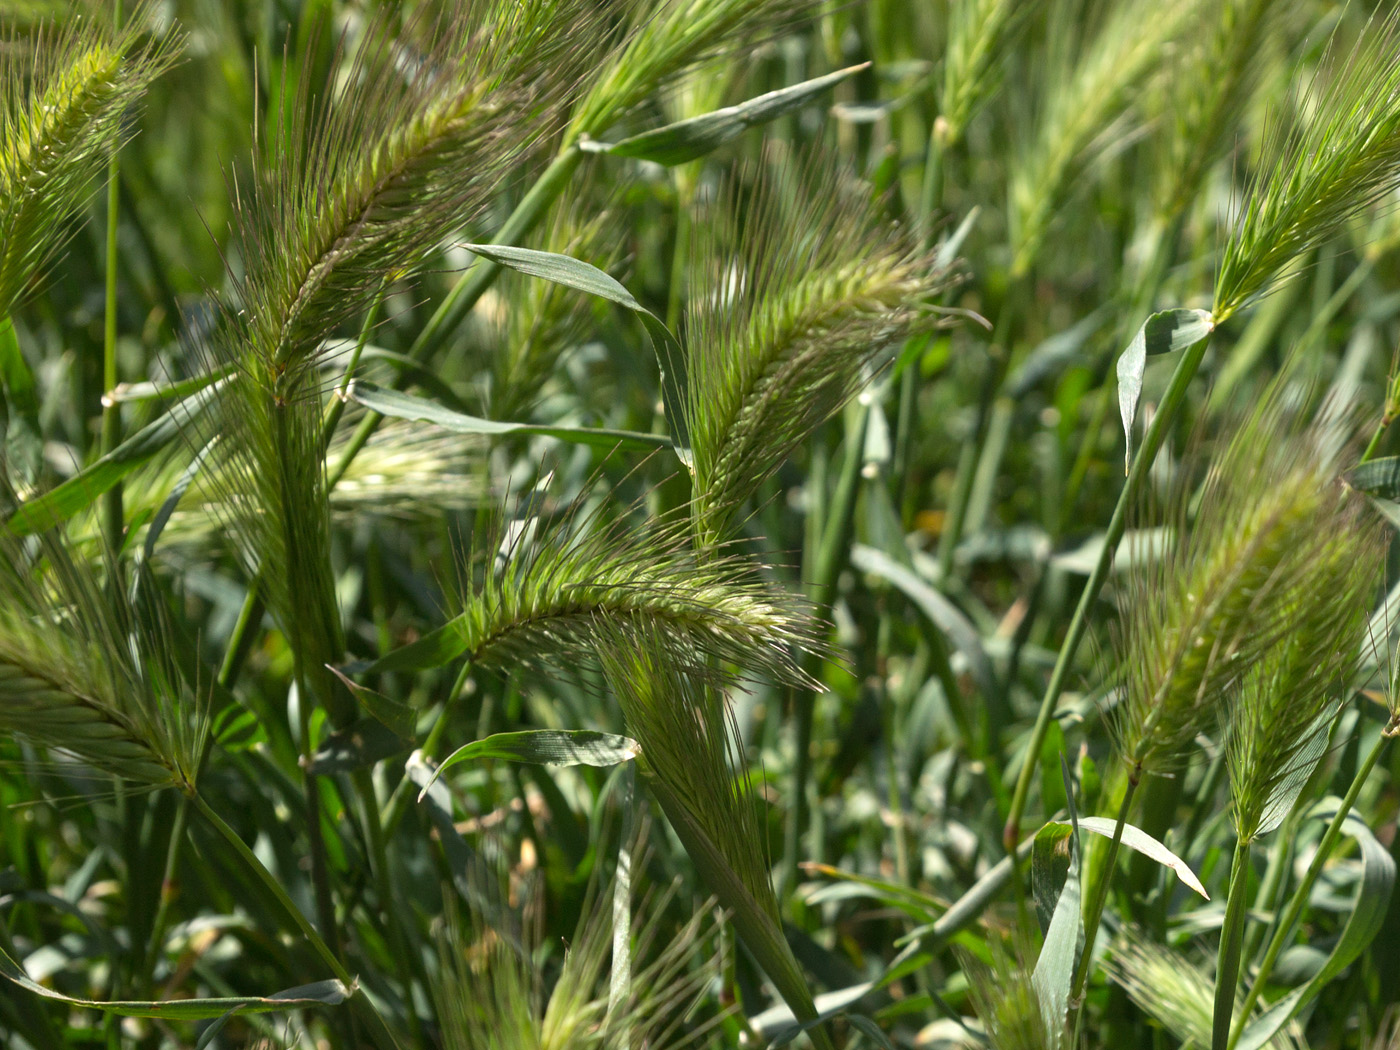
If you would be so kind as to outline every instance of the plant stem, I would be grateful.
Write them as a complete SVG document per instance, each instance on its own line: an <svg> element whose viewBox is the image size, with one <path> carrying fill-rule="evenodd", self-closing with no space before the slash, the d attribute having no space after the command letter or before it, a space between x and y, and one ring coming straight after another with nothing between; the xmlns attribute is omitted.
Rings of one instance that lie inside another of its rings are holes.
<svg viewBox="0 0 1400 1050"><path fill-rule="evenodd" d="M1248 992L1238 1020L1228 1042L1228 1047L1233 1048L1240 1036L1291 932L1310 898L1311 890L1324 864L1334 848L1344 822L1389 739L1383 732L1356 773L1348 790L1322 837L1307 871L1290 899L1287 909L1278 921L1264 957Z"/></svg>
<svg viewBox="0 0 1400 1050"><path fill-rule="evenodd" d="M358 990L356 981L307 919L287 895L281 883L271 874L237 833L195 792L188 797L210 824L232 848L252 874L279 904L317 955L352 994L352 1001L357 1003L363 1017L369 1024L376 1043L385 1048L397 1048L397 1043L384 1020L367 996Z"/></svg>
<svg viewBox="0 0 1400 1050"><path fill-rule="evenodd" d="M1217 964L1212 1039L1212 1050L1225 1050L1231 1042L1231 1024L1240 965L1243 929L1247 907L1250 841L1240 837L1236 842Z"/></svg>
<svg viewBox="0 0 1400 1050"><path fill-rule="evenodd" d="M1108 896L1124 829L1132 800L1140 780L1140 770L1135 770L1129 778L1112 837L1099 877L1098 884L1092 904L1085 918L1085 935L1084 948L1072 981L1070 995L1071 1004L1079 999L1089 974L1093 953L1094 943Z"/></svg>
<svg viewBox="0 0 1400 1050"><path fill-rule="evenodd" d="M1089 610L1107 578L1117 544L1123 536L1129 511L1144 483L1150 468L1204 355L1208 340L1201 340L1184 351L1156 413L1147 429L1138 457L1134 460L1106 531L1104 545L1094 569L1084 588L1059 653L1042 701L1027 749L1028 756L1038 754L1079 645L1087 628ZM1008 851L1014 850L1020 839L1020 823L1027 803L1030 785L1036 766L1036 762L1028 761L1021 768L1004 831L1004 841Z"/></svg>
<svg viewBox="0 0 1400 1050"><path fill-rule="evenodd" d="M117 243L120 189L118 156L114 149L108 165L104 317L103 394L114 389L118 382L116 339L117 335ZM114 554L122 548L124 529L122 485L119 481L108 489L103 499L103 524L106 543ZM120 404L103 397L100 450L103 455L111 452L121 441ZM114 30L120 29L122 20L122 0L114 0L112 17Z"/></svg>
<svg viewBox="0 0 1400 1050"><path fill-rule="evenodd" d="M144 959L146 967L146 984L153 988L155 970L169 916L170 906L176 895L175 883L188 811L188 796L181 794L176 803L177 808L172 823L156 913L153 919Z"/></svg>
<svg viewBox="0 0 1400 1050"><path fill-rule="evenodd" d="M403 911L396 906L394 887L377 799L369 769L361 766L354 771L352 779L364 812L364 820L381 920L385 925L404 997L404 1008L414 1042L421 1045L424 1037L422 1023L413 1004L413 982L415 971L403 920Z"/></svg>
<svg viewBox="0 0 1400 1050"><path fill-rule="evenodd" d="M815 618L824 619L829 613L837 576L847 551L850 531L860 479L868 411L861 407L856 409L858 417L847 429L845 454L835 494L829 506L807 590ZM816 698L808 690L789 688L788 693L794 716L795 753L791 794L792 814L786 829L781 885L783 894L795 884L801 838L808 820L806 791L811 769L810 755L815 702ZM809 668L816 662L808 657L804 662Z"/></svg>

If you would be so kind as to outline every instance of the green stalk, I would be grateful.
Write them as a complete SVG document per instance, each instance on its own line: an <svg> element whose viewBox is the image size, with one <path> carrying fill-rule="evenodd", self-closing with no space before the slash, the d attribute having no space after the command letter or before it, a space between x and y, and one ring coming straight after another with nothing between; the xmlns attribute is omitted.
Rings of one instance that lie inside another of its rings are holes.
<svg viewBox="0 0 1400 1050"><path fill-rule="evenodd" d="M188 796L194 805L241 859L249 871L278 903L320 959L331 971L334 977L355 993L352 998L371 1031L377 1044L386 1050L394 1050L398 1045L386 1023L366 994L359 991L355 980L308 920L290 899L282 885L266 868L236 832L234 832L197 792Z"/></svg>
<svg viewBox="0 0 1400 1050"><path fill-rule="evenodd" d="M1217 963L1212 1042L1212 1050L1226 1050L1231 1043L1231 1024L1239 973L1244 924L1247 906L1250 840L1239 838L1236 843ZM1248 1016L1247 1010L1241 1014L1241 1020Z"/></svg>
<svg viewBox="0 0 1400 1050"><path fill-rule="evenodd" d="M396 907L396 900L378 802L369 769L361 766L351 775L364 812L364 820L381 919L387 929L389 943L404 996L404 1007L413 1041L421 1045L424 1041L423 1025L413 1004L413 986L415 970L403 919L406 910Z"/></svg>
<svg viewBox="0 0 1400 1050"><path fill-rule="evenodd" d="M116 347L117 325L117 244L120 187L118 157L115 149L108 164L104 319L103 394L115 388L118 382ZM111 552L120 551L123 542L124 522L122 484L118 480L103 497L103 518L105 539ZM100 450L105 456L121 443L120 406L103 397ZM122 18L122 0L113 0L113 29L120 29Z"/></svg>
<svg viewBox="0 0 1400 1050"><path fill-rule="evenodd" d="M1237 1022L1227 1044L1217 1044L1217 1050L1224 1046L1233 1050L1270 976L1288 937L1310 898L1311 891L1322 868L1335 846L1343 824L1389 739L1383 732L1356 773L1346 794L1323 835L1307 871L1291 898L1287 908L1275 927L1273 935L1249 990Z"/></svg>
<svg viewBox="0 0 1400 1050"><path fill-rule="evenodd" d="M148 987L152 986L158 956L163 942L171 905L176 895L175 882L188 812L188 796L182 795L177 799L175 816L172 823L156 913L153 919L144 959L146 967L146 982Z"/></svg>
<svg viewBox="0 0 1400 1050"><path fill-rule="evenodd" d="M1094 943L1108 897L1123 833L1132 800L1140 780L1140 771L1135 770L1129 779L1107 854L1099 874L1098 885L1092 904L1085 918L1085 934L1084 949L1076 969L1071 986L1070 1001L1074 1002L1079 999L1089 974L1093 952Z"/></svg>
<svg viewBox="0 0 1400 1050"><path fill-rule="evenodd" d="M1162 401L1145 434L1140 451L1134 460L1106 531L1105 542L1097 563L1082 593L1046 689L1027 750L1028 755L1038 755L1077 650L1087 628L1089 610L1106 580L1117 544L1123 536L1129 511L1144 483L1150 468L1204 355L1208 340L1202 340L1185 350L1173 374ZM1021 768L1004 831L1004 841L1009 853L1019 844L1021 820L1027 803L1030 785L1036 766L1036 762L1028 761Z"/></svg>
<svg viewBox="0 0 1400 1050"><path fill-rule="evenodd" d="M845 457L834 497L828 508L828 518L824 524L808 587L814 617L821 619L828 615L837 577L846 555L856 499L858 495L868 412L860 407L857 421L847 429ZM791 792L793 811L785 833L781 891L784 895L795 884L801 837L808 821L806 791L811 769L810 756L815 698L808 690L789 687L787 693L794 716L796 749ZM814 670L815 659L803 659L808 671Z"/></svg>

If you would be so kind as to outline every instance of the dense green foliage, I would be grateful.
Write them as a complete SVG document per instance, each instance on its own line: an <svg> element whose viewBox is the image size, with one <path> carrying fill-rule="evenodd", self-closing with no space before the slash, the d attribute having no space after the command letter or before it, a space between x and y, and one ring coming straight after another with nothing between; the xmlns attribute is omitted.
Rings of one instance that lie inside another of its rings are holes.
<svg viewBox="0 0 1400 1050"><path fill-rule="evenodd" d="M1347 1048L1400 1047L1400 753L1399 575L1388 552L1400 497L1400 257L1400 12L1374 0L563 0L150 2L0 0L0 1046L29 1050L104 1047L644 1048L745 1046Z"/></svg>

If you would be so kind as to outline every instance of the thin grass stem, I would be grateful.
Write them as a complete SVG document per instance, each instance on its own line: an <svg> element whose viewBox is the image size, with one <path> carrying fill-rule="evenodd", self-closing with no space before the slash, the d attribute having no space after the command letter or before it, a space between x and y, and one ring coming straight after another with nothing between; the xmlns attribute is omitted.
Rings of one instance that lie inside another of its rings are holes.
<svg viewBox="0 0 1400 1050"><path fill-rule="evenodd" d="M413 986L416 969L407 936L403 919L406 909L398 908L378 802L369 768L361 767L354 771L352 779L364 812L364 820L381 919L387 930L389 944L404 996L404 1009L414 1043L421 1045L424 1041L423 1026L413 1002Z"/></svg>
<svg viewBox="0 0 1400 1050"><path fill-rule="evenodd" d="M1231 1021L1235 1003L1245 919L1248 902L1248 887L1250 839L1239 837L1236 842L1217 964L1212 1037L1212 1050L1225 1050L1231 1043ZM1241 1020L1248 1016L1247 1010L1240 1014Z"/></svg>
<svg viewBox="0 0 1400 1050"><path fill-rule="evenodd" d="M176 881L188 812L189 797L182 793L178 798L169 836L156 913L153 919L144 957L146 985L154 990L154 975L168 922L170 908L176 896Z"/></svg>
<svg viewBox="0 0 1400 1050"><path fill-rule="evenodd" d="M1110 844L1100 872L1097 889L1090 908L1085 917L1085 936L1084 947L1071 984L1070 998L1071 1004L1080 998L1092 964L1094 943L1108 897L1120 847L1123 831L1140 778L1140 772L1136 771L1129 778Z"/></svg>
<svg viewBox="0 0 1400 1050"><path fill-rule="evenodd" d="M118 150L114 149L108 163L107 206L105 244L104 332L103 351L103 392L111 391L118 383L116 339L117 335L117 276L118 248L117 241L120 191ZM105 494L103 502L104 529L107 545L114 553L121 549L124 530L122 484L119 480ZM103 397L100 450L103 455L110 453L121 441L120 405ZM113 0L113 32L120 31L123 11L121 0Z"/></svg>
<svg viewBox="0 0 1400 1050"><path fill-rule="evenodd" d="M828 617L838 574L849 546L849 538L856 500L858 495L868 411L860 407L857 421L848 427L845 443L846 452L834 497L828 506L828 515L821 532L821 542L814 561L808 592L815 619ZM802 835L807 830L808 816L806 792L811 773L811 742L816 698L809 689L789 686L788 697L794 716L795 751L791 793L792 815L786 830L781 884L783 897L796 883L798 858ZM818 656L807 652L803 659L803 671L814 670Z"/></svg>
<svg viewBox="0 0 1400 1050"><path fill-rule="evenodd" d="M1278 922L1227 1042L1217 1045L1217 1050L1233 1050L1269 978L1291 932L1309 901L1313 885L1335 846L1343 825L1365 783L1389 740L1388 736L1382 733L1356 773L1348 790L1318 845L1307 871L1289 901L1287 908Z"/></svg>
<svg viewBox="0 0 1400 1050"><path fill-rule="evenodd" d="M1108 526L1100 556L1082 593L1046 688L1026 752L1032 756L1038 754L1079 645L1088 626L1088 612L1107 578L1117 545L1125 531L1129 510L1135 503L1150 468L1204 355L1208 340L1203 340L1184 350L1156 413L1147 429L1141 449L1132 465ZM1020 839L1021 824L1036 763L1029 760L1021 766L1003 836L1008 853L1014 850Z"/></svg>

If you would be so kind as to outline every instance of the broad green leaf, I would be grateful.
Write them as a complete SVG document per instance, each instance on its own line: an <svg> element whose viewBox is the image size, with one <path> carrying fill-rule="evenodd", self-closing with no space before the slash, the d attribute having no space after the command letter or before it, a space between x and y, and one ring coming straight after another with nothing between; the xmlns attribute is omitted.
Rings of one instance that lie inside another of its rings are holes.
<svg viewBox="0 0 1400 1050"><path fill-rule="evenodd" d="M1207 311L1177 308L1155 313L1147 319L1119 358L1117 364L1120 411L1126 440L1125 469L1131 460L1133 430L1147 357L1177 351L1194 345L1207 337L1214 328L1214 320Z"/></svg>
<svg viewBox="0 0 1400 1050"><path fill-rule="evenodd" d="M1369 461L1355 467L1347 475L1347 481L1354 488L1369 495L1392 501L1400 500L1400 457L1386 457Z"/></svg>
<svg viewBox="0 0 1400 1050"><path fill-rule="evenodd" d="M693 470L693 458L684 416L685 358L679 342L662 321L640 304L622 284L600 269L580 260L560 254L509 246L466 243L461 246L484 258L518 272L603 298L637 313L653 342L659 361L662 395L673 447L689 472Z"/></svg>
<svg viewBox="0 0 1400 1050"><path fill-rule="evenodd" d="M950 601L919 577L880 550L857 543L851 548L850 561L855 568L885 579L914 603L943 633L964 658L980 692L985 698L997 695L997 685L990 660L971 621Z"/></svg>
<svg viewBox="0 0 1400 1050"><path fill-rule="evenodd" d="M1244 1029L1234 1050L1260 1050L1340 973L1356 960L1378 934L1384 922L1396 875L1395 863L1386 848L1379 843L1369 827L1352 813L1343 823L1343 830L1356 841L1360 849L1362 869L1353 908L1340 937L1324 965L1307 984L1293 990L1267 1009ZM1312 811L1312 815L1328 820L1336 811L1337 799L1327 799Z"/></svg>
<svg viewBox="0 0 1400 1050"><path fill-rule="evenodd" d="M168 412L56 487L19 505L5 524L11 533L21 536L43 531L61 523L91 504L136 468L176 440L189 423L212 402L221 384L214 384L181 401Z"/></svg>
<svg viewBox="0 0 1400 1050"><path fill-rule="evenodd" d="M612 143L588 141L580 144L582 150L651 161L667 166L675 166L702 157L737 137L750 127L770 121L801 106L830 87L869 67L867 62L758 96L736 105L677 122Z"/></svg>
<svg viewBox="0 0 1400 1050"><path fill-rule="evenodd" d="M1079 825L1068 769L1062 767L1071 817L1070 859L1064 882L1059 894L1032 977L1032 982L1046 1025L1047 1032L1051 1033L1056 1048L1062 1043L1071 986L1084 933L1081 903ZM1091 950L1092 946L1084 945L1083 950Z"/></svg>
<svg viewBox="0 0 1400 1050"><path fill-rule="evenodd" d="M218 1018L230 1012L261 1013L343 1003L355 992L338 980L328 980L300 986L266 997L237 997L143 1001L101 1001L70 997L34 982L4 950L0 948L0 975L33 994L71 1006L92 1009L121 1016L181 1020L201 1020Z"/></svg>
<svg viewBox="0 0 1400 1050"><path fill-rule="evenodd" d="M418 671L440 667L459 656L465 651L467 644L459 622L463 618L457 617L409 644L401 647L372 662L346 665L343 669L346 673L359 674L376 674L389 672Z"/></svg>
<svg viewBox="0 0 1400 1050"><path fill-rule="evenodd" d="M507 761L560 766L585 765L597 767L607 767L633 760L641 750L639 744L630 738L591 730L533 730L496 734L463 746L442 761L419 795L420 801L437 778L450 767L461 762L488 759L502 759Z"/></svg>
<svg viewBox="0 0 1400 1050"><path fill-rule="evenodd" d="M1149 834L1129 823L1124 823L1121 837L1121 844L1138 852L1174 871L1182 882L1205 899L1209 900L1209 894L1186 862ZM1112 839L1117 821L1109 818L1085 817L1078 820L1078 828Z"/></svg>
<svg viewBox="0 0 1400 1050"><path fill-rule="evenodd" d="M670 446L670 440L663 436L630 431L567 426L540 425L493 421L457 412L434 401L386 388L365 380L356 380L351 383L346 397L384 416L429 423L457 433L494 437L513 435L542 435L574 443L609 449L624 447L647 449Z"/></svg>

